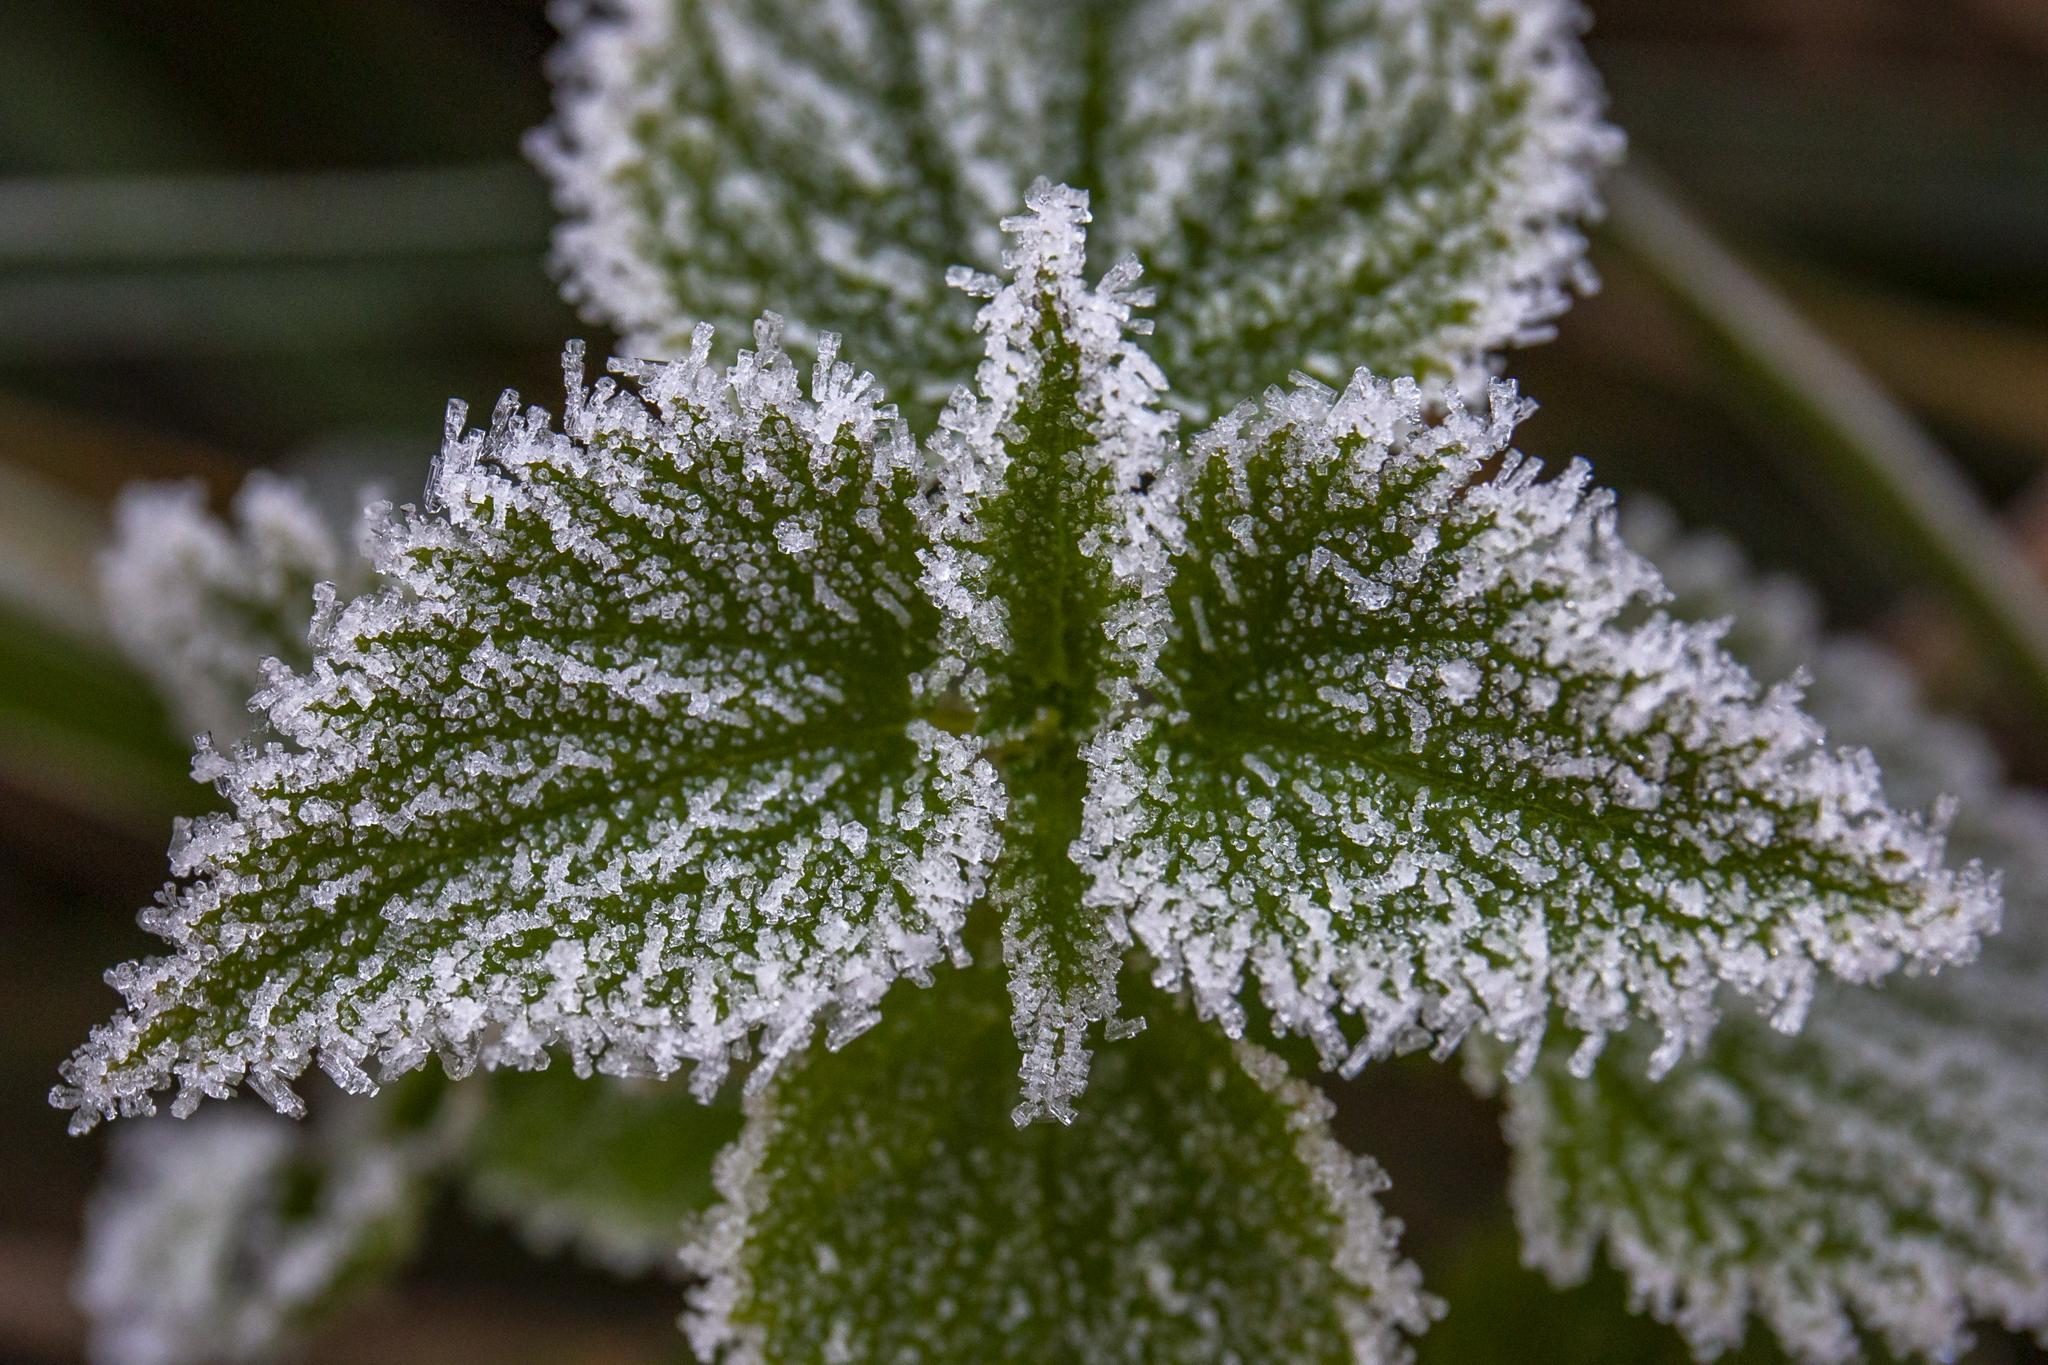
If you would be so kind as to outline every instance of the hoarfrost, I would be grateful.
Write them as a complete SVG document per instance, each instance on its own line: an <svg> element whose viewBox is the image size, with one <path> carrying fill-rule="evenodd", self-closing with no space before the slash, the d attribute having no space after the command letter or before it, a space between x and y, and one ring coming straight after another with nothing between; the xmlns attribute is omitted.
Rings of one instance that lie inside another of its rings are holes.
<svg viewBox="0 0 2048 1365"><path fill-rule="evenodd" d="M983 302L984 361L921 452L827 333L807 396L770 316L731 370L711 367L707 326L681 362L633 362L586 392L576 349L563 431L508 396L478 433L454 410L425 511L389 519L376 545L386 589L318 614L309 669L273 668L259 742L197 757L232 809L179 827L171 886L143 920L177 951L112 973L130 1006L72 1059L54 1096L84 1128L177 1083L180 1111L243 1082L289 1110L289 1080L314 1060L356 1091L439 1053L447 1066L539 1066L559 1046L578 1070L667 1075L691 1063L704 1094L756 1037L764 1074L822 1019L837 1042L869 1028L888 983L960 957L965 911L985 897L1001 915L1024 1086L1014 1117L1069 1119L1088 1078L1090 1029L1118 1037L1117 973L1134 942L1234 1035L1253 978L1280 1028L1308 1035L1332 1066L1490 1032L1528 1068L1554 1011L1580 1036L1579 1066L1636 1016L1657 1024L1656 1071L1705 1039L1728 986L1795 1028L1824 970L1856 981L1968 957L1997 914L1996 884L1976 865L1950 867L1940 825L1887 805L1868 754L1828 748L1790 683L1760 688L1705 628L1656 613L1657 573L1620 543L1582 464L1548 481L1507 446L1524 405L1502 384L1479 413L1363 372L1340 394L1303 375L1180 449L1163 373L1135 342L1149 298L1129 257L1087 281L1088 196L1039 180L1006 230L1005 279L955 273Z"/></svg>
<svg viewBox="0 0 2048 1365"><path fill-rule="evenodd" d="M1629 1279L1638 1306L1677 1326L1704 1359L1741 1343L1752 1313L1768 1323L1795 1359L1824 1363L1858 1358L1868 1333L1897 1355L1949 1361L1967 1346L1970 1321L1988 1317L2048 1341L2048 1081L2038 1050L2048 1019L2048 800L2009 786L1988 743L1967 725L1929 713L1899 662L1867 643L1821 636L1813 600L1784 580L1754 580L1725 540L1678 536L1664 517L1632 517L1629 535L1666 568L1679 611L1699 619L1734 619L1730 642L1766 677L1811 669L1810 707L1835 736L1866 744L1884 762L1892 794L1919 803L1954 797L1953 847L2005 869L2006 924L1975 966L1886 982L1880 991L1823 985L1803 1034L1789 1038L1744 1011L1733 1011L1703 1058L1681 1064L1657 1086L1638 1080L1648 1040L1627 1036L1586 1080L1570 1075L1563 1049L1549 1048L1534 1078L1508 1089L1514 1203L1528 1259L1562 1282L1582 1279L1601 1245Z"/></svg>
<svg viewBox="0 0 2048 1365"><path fill-rule="evenodd" d="M1003 259L1010 277L980 309L987 350L973 391L956 393L932 447L940 484L930 509L926 589L946 613L947 656L964 695L979 708L976 736L1003 761L1010 803L991 898L1002 914L1025 1080L1019 1123L1043 1113L1065 1120L1087 1079L1087 1027L1114 1019L1117 975L1128 939L1119 920L1083 908L1081 874L1069 851L1080 831L1084 741L1152 675L1148 643L1161 637L1168 548L1177 539L1171 442L1176 420L1158 402L1165 378L1129 338L1133 309L1147 302L1128 260L1091 287L1084 278L1088 196L1039 180L1027 196L1027 213L1003 221L1015 242Z"/></svg>
<svg viewBox="0 0 2048 1365"><path fill-rule="evenodd" d="M865 0L615 0L567 6L554 120L530 141L564 215L554 254L571 300L624 334L633 353L670 354L699 318L729 327L770 306L790 309L798 327L851 330L864 352L935 401L956 376L971 313L935 287L948 266L995 267L1002 242L988 227L1041 172L1093 192L1111 257L1134 252L1163 288L1157 343L1186 405L1211 410L1300 366L1339 382L1353 365L1474 384L1500 349L1538 339L1587 276L1577 223L1598 210L1592 177L1619 149L1577 37L1584 13L1568 0L1434 0L1430 3L1155 0L1120 5L933 0L908 6Z"/></svg>
<svg viewBox="0 0 2048 1365"><path fill-rule="evenodd" d="M1128 711L1093 742L1084 855L1093 906L1126 919L1166 985L1184 984L1233 1034L1243 1026L1240 986L1254 977L1278 1027L1307 1035L1335 1067L1430 1042L1446 1051L1475 1027L1508 1042L1525 1072L1554 1010L1590 1043L1642 1014L1662 1033L1647 1065L1662 1072L1710 1032L1721 987L1755 997L1795 1028L1820 970L1866 982L1902 966L1964 960L1998 915L1996 883L1976 864L1950 869L1939 826L1888 806L1867 753L1829 748L1789 684L1762 688L1716 644L1716 632L1648 610L1662 594L1656 571L1619 542L1610 507L1577 463L1549 481L1508 445L1524 404L1497 383L1488 409L1426 422L1419 388L1360 374L1341 396L1307 383L1238 410L1193 442L1185 475L1185 547L1170 594L1175 628L1158 659L1156 700Z"/></svg>
<svg viewBox="0 0 2048 1365"><path fill-rule="evenodd" d="M708 1088L755 1033L764 1065L802 1044L819 1017L865 1016L890 982L957 956L961 916L980 894L1003 798L992 769L968 743L917 719L911 679L929 664L937 619L916 593L918 463L869 377L840 362L826 337L807 397L771 318L730 370L710 364L708 327L684 361L621 366L639 393L606 378L586 391L574 346L563 430L506 394L485 430L464 432L456 404L423 511L392 518L375 548L386 587L321 615L309 669L276 668L258 699L269 728L228 754L202 742L196 769L219 788L230 810L182 824L172 846L173 882L143 919L174 951L109 974L129 1005L68 1062L55 1098L83 1129L105 1116L153 1110L152 1091L176 1083L180 1114L245 1082L283 1109L295 1107L287 1082L314 1061L357 1092L438 1052L453 1072L477 1065L539 1066L558 1043L582 1070L668 1074L691 1062ZM774 529L793 517L816 522L818 545L786 553Z"/></svg>
<svg viewBox="0 0 2048 1365"><path fill-rule="evenodd" d="M157 686L187 733L211 733L221 744L231 744L257 726L248 701L258 687L261 661L273 657L299 668L311 662L306 630L317 584L330 583L344 599L369 587L371 566L360 542L294 481L258 472L242 484L227 522L208 513L199 484L136 484L125 490L116 508L115 541L101 561L101 589L110 625L124 652Z"/></svg>
<svg viewBox="0 0 2048 1365"><path fill-rule="evenodd" d="M991 972L955 972L923 999L890 1002L881 1025L842 1054L810 1056L749 1101L747 1127L717 1167L722 1204L698 1223L683 1260L702 1280L683 1322L699 1358L737 1364L770 1360L1142 1360L1390 1362L1410 1359L1406 1336L1421 1332L1440 1310L1395 1248L1400 1227L1377 1206L1385 1176L1329 1135L1330 1105L1269 1053L1216 1036L1176 1003L1161 1001L1136 1039L1107 1052L1072 1124L1012 1128L1001 1119L1009 1038Z"/></svg>
<svg viewBox="0 0 2048 1365"><path fill-rule="evenodd" d="M160 1118L122 1131L114 1147L110 1174L90 1204L76 1292L91 1324L91 1357L104 1365L200 1365L273 1359L352 1282L408 1251L419 1229L424 1175L442 1159L461 1124L452 1111L433 1124L400 1132L385 1107L349 1102L309 1126L295 1126L270 1113L239 1106L216 1108L185 1122Z"/></svg>

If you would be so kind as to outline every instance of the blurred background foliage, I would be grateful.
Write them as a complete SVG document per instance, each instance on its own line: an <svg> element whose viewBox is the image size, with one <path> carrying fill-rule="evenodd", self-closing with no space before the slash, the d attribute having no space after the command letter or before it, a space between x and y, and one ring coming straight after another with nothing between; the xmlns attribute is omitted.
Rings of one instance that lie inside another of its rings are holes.
<svg viewBox="0 0 2048 1365"><path fill-rule="evenodd" d="M169 816L205 801L151 693L108 653L91 578L112 495L129 479L198 477L222 500L254 466L381 475L402 499L419 488L451 395L486 409L502 386L556 404L562 339L591 334L558 299L543 262L550 213L538 178L517 159L520 136L548 112L542 62L553 35L539 0L91 0L10 0L0 8L0 926L0 1171L0 1360L72 1361L83 1339L66 1287L100 1143L70 1140L42 1098L61 1056L112 1003L96 974L146 946L132 919L160 882ZM2048 566L2048 12L2040 0L1734 0L1714 6L1595 0L1591 48L1630 142L1741 256L1924 422L2038 565ZM2048 776L2040 718L1855 494L1609 235L1594 250L1606 288L1563 319L1559 341L1514 356L1510 369L1543 405L1522 444L1547 459L1590 456L1603 483L1654 491L1694 523L1724 527L1764 566L1795 570L1824 592L1835 624L1871 630L1907 652L1940 697L1991 722L2020 773ZM1515 1263L1496 1115L1445 1068L1394 1064L1338 1089L1342 1134L1383 1161L1428 1283L1457 1309L1424 1343L1429 1362L1684 1360L1669 1331L1624 1315L1613 1277L1560 1297ZM421 1268L325 1335L321 1360L653 1361L682 1358L676 1287L656 1276L623 1286L564 1260L535 1260L504 1236L443 1210ZM1991 1332L1972 1361L2045 1358Z"/></svg>

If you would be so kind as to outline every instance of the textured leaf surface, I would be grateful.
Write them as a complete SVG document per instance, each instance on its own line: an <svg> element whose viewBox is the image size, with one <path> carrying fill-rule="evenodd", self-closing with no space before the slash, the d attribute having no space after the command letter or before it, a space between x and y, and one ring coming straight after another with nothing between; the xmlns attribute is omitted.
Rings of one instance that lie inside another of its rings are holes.
<svg viewBox="0 0 2048 1365"><path fill-rule="evenodd" d="M131 661L155 684L187 733L210 733L224 745L255 728L249 700L260 684L262 659L275 657L297 668L310 663L309 626L316 583L332 583L346 597L368 588L372 571L368 557L333 516L293 481L257 472L238 491L228 520L206 511L203 490L198 484L136 484L125 490L116 509L116 535L101 564L101 592L114 634Z"/></svg>
<svg viewBox="0 0 2048 1365"><path fill-rule="evenodd" d="M373 1103L342 1102L304 1126L246 1106L216 1108L187 1121L157 1120L122 1130L114 1148L111 1171L89 1206L77 1293L91 1325L91 1358L106 1365L200 1365L272 1359L357 1290L375 1281L409 1253L418 1236L429 1177L460 1133L460 1115L396 1092Z"/></svg>
<svg viewBox="0 0 2048 1365"><path fill-rule="evenodd" d="M712 1204L712 1160L738 1133L741 1117L735 1105L702 1102L679 1083L576 1076L563 1066L537 1071L499 1071L488 1081L488 1115L466 1147L462 1169L472 1203L485 1213L513 1225L537 1251L572 1250L597 1264L624 1274L674 1268L686 1221Z"/></svg>
<svg viewBox="0 0 2048 1365"><path fill-rule="evenodd" d="M1151 671L1172 523L1168 461L1174 418L1158 407L1160 372L1130 341L1133 269L1116 269L1096 288L1084 280L1087 197L1040 181L1028 197L1028 213L1004 221L1017 240L1004 260L1011 279L964 282L990 297L979 318L988 340L975 391L956 396L933 447L940 476L925 587L946 613L948 656L978 714L977 735L1002 762L1010 803L992 891L1003 921L1026 1089L1019 1121L1043 1111L1064 1119L1086 1078L1085 1029L1115 1015L1115 976L1127 938L1120 921L1083 906L1084 877L1069 852L1080 832L1088 776L1081 749L1113 707L1128 702Z"/></svg>
<svg viewBox="0 0 2048 1365"><path fill-rule="evenodd" d="M1977 868L1947 869L1940 833L1886 805L1867 754L1830 751L1788 688L1762 689L1716 645L1713 633L1644 610L1660 591L1655 571L1619 543L1606 496L1589 491L1583 464L1548 481L1507 446L1522 406L1499 384L1489 410L1425 422L1417 388L1360 375L1342 396L1308 384L1237 412L1193 443L1185 472L1185 544L1170 591L1173 635L1160 659L1158 696L1095 745L1086 842L1094 903L1125 914L1167 983L1188 982L1204 1011L1238 1027L1240 984L1255 977L1279 1027L1308 1035L1334 1064L1434 1040L1447 1048L1474 1026L1513 1043L1525 1068L1553 1010L1594 1042L1640 1013L1660 1026L1659 1070L1711 1028L1720 984L1758 997L1796 1024L1819 969L1868 980L1909 961L1965 957L1999 910L1995 886ZM1363 1018L1363 1040L1346 1038L1343 1015Z"/></svg>
<svg viewBox="0 0 2048 1365"><path fill-rule="evenodd" d="M1158 352L1192 406L1214 408L1304 365L1337 380L1355 366L1468 380L1498 348L1532 339L1564 304L1584 246L1573 224L1595 208L1591 174L1618 149L1576 37L1581 12L1562 0L1337 0L1142 0L1138 3L848 0L633 0L574 10L557 60L558 114L532 143L566 216L555 250L571 298L627 335L628 350L658 355L703 318L729 326L773 305L804 327L842 329L889 371L939 397L958 379L970 314L937 288L946 267L993 268L1002 244L989 227L1039 174L1093 192L1111 256L1134 251L1163 289Z"/></svg>
<svg viewBox="0 0 2048 1365"><path fill-rule="evenodd" d="M1973 1318L1993 1318L2048 1338L2048 1078L2039 1049L2048 1021L2048 801L2006 785L1990 747L1967 727L1928 714L1899 664L1868 645L1819 637L1811 601L1784 583L1751 584L1726 544L1653 529L1644 536L1673 579L1679 609L1708 619L1740 611L1734 643L1768 676L1812 661L1811 707L1840 737L1867 744L1885 764L1891 789L1909 800L1956 794L1955 848L2006 868L2006 926L1977 965L1867 991L1835 986L1819 993L1806 1031L1792 1039L1734 1012L1704 1055L1649 1086L1636 1063L1649 1041L1631 1036L1584 1081L1571 1076L1561 1049L1550 1049L1534 1078L1508 1090L1516 1209L1528 1257L1563 1282L1583 1278L1600 1246L1627 1276L1640 1306L1679 1327L1704 1358L1742 1341L1750 1314L1762 1318L1798 1360L1852 1360L1871 1335L1902 1356L1953 1359Z"/></svg>
<svg viewBox="0 0 2048 1365"><path fill-rule="evenodd" d="M350 1090L441 1053L450 1064L535 1065L559 1041L582 1068L667 1074L692 1061L707 1088L752 1033L769 1061L802 1042L821 1015L844 1031L861 1027L890 980L944 960L991 853L996 778L965 744L920 720L911 681L932 650L936 619L917 594L916 459L867 379L825 353L807 395L768 323L731 371L710 365L708 328L687 360L635 370L640 394L605 381L586 393L574 363L565 433L506 396L487 431L460 434L457 408L424 513L409 513L382 531L383 591L321 613L308 672L273 671L264 744L200 758L232 809L186 825L172 850L177 881L144 919L175 951L113 974L129 1005L71 1060L56 1098L80 1124L152 1107L150 1092L176 1082L181 1111L246 1079L282 1108L294 1105L285 1083L315 1058Z"/></svg>
<svg viewBox="0 0 2048 1365"><path fill-rule="evenodd" d="M706 1222L685 1257L707 1279L684 1322L700 1357L730 1362L780 1360L1384 1361L1408 1357L1401 1333L1422 1330L1433 1311L1372 1197L1382 1178L1369 1162L1345 1153L1326 1132L1327 1102L1286 1075L1276 1057L1223 1038L1164 1001L1137 1039L1107 1052L1071 1126L1005 1123L1011 1043L991 973L949 973L933 991L890 1001L882 1024L837 1056L813 1056L749 1102L748 1128L718 1169L724 1203Z"/></svg>

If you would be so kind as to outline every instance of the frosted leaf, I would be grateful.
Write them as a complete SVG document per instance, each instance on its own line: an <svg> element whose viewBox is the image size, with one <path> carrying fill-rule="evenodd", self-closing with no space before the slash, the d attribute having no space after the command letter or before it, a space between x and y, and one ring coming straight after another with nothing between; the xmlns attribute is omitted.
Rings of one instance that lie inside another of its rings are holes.
<svg viewBox="0 0 2048 1365"><path fill-rule="evenodd" d="M703 1222L685 1251L686 1265L705 1277L683 1322L700 1359L726 1361L1396 1361L1410 1358L1402 1333L1421 1332L1437 1309L1394 1248L1398 1230L1373 1197L1385 1182L1373 1163L1345 1152L1328 1133L1329 1103L1287 1074L1275 1056L1222 1038L1167 1001L1135 1040L1106 1051L1073 1124L1013 1128L1002 1120L1011 1043L992 974L977 970L950 974L932 991L889 1004L882 1023L839 1056L814 1055L749 1102L747 1128L717 1168L723 1203Z"/></svg>
<svg viewBox="0 0 2048 1365"><path fill-rule="evenodd" d="M1649 1064L1661 1071L1712 1028L1720 985L1756 997L1794 1027L1822 969L1868 981L1903 964L1963 959L1999 912L1995 884L1975 865L1950 869L1938 827L1887 806L1866 753L1830 750L1789 687L1762 688L1717 646L1714 632L1652 612L1659 578L1616 537L1609 502L1578 463L1547 482L1508 445L1524 406L1500 383L1488 411L1425 421L1417 387L1360 374L1341 396L1307 382L1233 414L1193 443L1186 475L1185 540L1170 593L1174 625L1155 698L1095 744L1085 843L1093 903L1125 916L1166 983L1187 983L1204 1012L1241 1027L1240 986L1254 977L1278 1027L1307 1035L1334 1066L1433 1041L1446 1050L1473 1028L1508 1041L1525 1069L1553 1011L1592 1041L1642 1015L1663 1034Z"/></svg>
<svg viewBox="0 0 2048 1365"><path fill-rule="evenodd" d="M1087 775L1081 749L1109 713L1150 676L1146 641L1158 638L1171 520L1173 415L1160 410L1158 369L1129 342L1135 270L1126 264L1093 288L1084 280L1087 196L1040 181L1027 197L1028 212L1004 222L1016 241L1004 260L1011 277L985 303L978 323L988 338L974 393L957 393L933 445L941 486L931 509L925 591L945 611L947 656L977 714L976 736L1001 761L1010 802L991 897L1002 915L1025 1079L1019 1122L1044 1112L1063 1119L1087 1079L1086 1029L1115 1015L1115 978L1127 939L1120 919L1082 906L1083 878L1069 851L1079 834Z"/></svg>
<svg viewBox="0 0 2048 1365"><path fill-rule="evenodd" d="M1564 1048L1548 1048L1534 1078L1508 1089L1514 1203L1528 1258L1561 1282L1583 1278L1600 1246L1626 1275L1639 1306L1678 1326L1703 1359L1741 1343L1751 1314L1761 1317L1799 1361L1853 1360L1873 1336L1897 1355L1949 1361L1966 1345L1970 1320L1991 1318L2048 1340L2048 1081L2038 1050L2048 1019L2048 800L2007 786L1989 745L1968 726L1927 712L1902 666L1867 643L1821 637L1811 598L1782 580L1752 581L1727 543L1637 522L1630 535L1668 566L1680 610L1752 623L1733 638L1766 677L1812 659L1811 708L1834 734L1868 744L1886 767L1887 785L1904 800L1956 796L1951 846L2006 869L2006 925L1976 965L1869 989L1822 988L1804 1033L1790 1039L1737 1012L1701 1058L1680 1064L1659 1086L1644 1083L1637 1060L1649 1041L1629 1036L1584 1080L1573 1078Z"/></svg>
<svg viewBox="0 0 2048 1365"><path fill-rule="evenodd" d="M368 588L372 574L365 547L298 483L258 471L237 492L228 521L206 511L203 487L197 484L131 484L116 505L116 538L101 560L101 589L110 625L125 654L159 689L186 733L207 732L226 745L256 727L248 700L261 684L261 660L274 657L298 668L311 662L307 633L317 583L332 583L344 598Z"/></svg>
<svg viewBox="0 0 2048 1365"><path fill-rule="evenodd" d="M380 1098L376 1103L344 1101L303 1126L242 1105L212 1109L185 1122L161 1118L122 1130L114 1146L110 1174L89 1205L76 1293L90 1323L90 1355L103 1365L195 1365L270 1360L345 1298L408 1254L420 1231L427 1177L442 1159L461 1126L452 1109L427 1117Z"/></svg>
<svg viewBox="0 0 2048 1365"><path fill-rule="evenodd" d="M1597 210L1592 175L1619 150L1576 34L1584 16L1569 0L1338 0L1138 0L1134 3L838 0L620 0L572 6L556 59L557 115L530 143L565 217L554 251L570 299L625 334L628 351L665 354L702 318L728 326L770 306L789 310L798 327L845 330L878 364L940 396L955 377L970 314L934 288L948 266L994 270L1002 244L987 227L1041 173L1092 192L1111 253L1135 252L1162 287L1158 350L1189 406L1214 408L1301 365L1338 378L1360 363L1385 371L1470 380L1500 348L1538 339L1584 277L1578 222Z"/></svg>
<svg viewBox="0 0 2048 1365"><path fill-rule="evenodd" d="M490 1077L488 1119L478 1125L466 1151L462 1170L470 1201L480 1212L516 1227L526 1242L543 1253L566 1249L624 1276L673 1266L686 1221L712 1204L712 1162L739 1130L740 1114L734 1105L702 1103L678 1082L576 1076L564 1066L534 1072L500 1071Z"/></svg>
<svg viewBox="0 0 2048 1365"><path fill-rule="evenodd" d="M710 364L708 328L682 362L625 367L640 392L604 380L586 392L574 347L564 431L506 395L485 431L462 432L459 405L429 484L428 510L395 516L379 534L384 589L319 615L310 669L272 671L261 743L198 758L230 809L183 825L173 845L175 881L143 919L174 951L110 974L129 1005L68 1062L54 1101L75 1110L74 1127L153 1108L152 1091L176 1083L180 1113L245 1081L282 1109L295 1107L287 1083L313 1061L356 1092L440 1053L448 1066L537 1066L558 1042L580 1070L668 1074L691 1062L708 1089L755 1034L766 1063L801 1044L820 1017L854 1029L896 976L921 977L955 950L964 909L979 896L1001 798L993 771L968 745L923 721L910 679L927 662L937 621L918 596L917 457L872 386L825 347L807 395L770 322L730 371Z"/></svg>
<svg viewBox="0 0 2048 1365"><path fill-rule="evenodd" d="M1821 993L1804 1033L1789 1039L1756 1020L1731 1018L1705 1054L1655 1084L1640 1074L1646 1040L1627 1034L1585 1081L1571 1076L1565 1049L1549 1048L1534 1077L1510 1090L1507 1130L1516 1155L1512 1191L1527 1258L1564 1284L1584 1278L1600 1245L1630 1281L1636 1306L1676 1325L1703 1360L1741 1343L1751 1313L1765 1320L1794 1359L1827 1363L1861 1358L1860 1326L1899 1356L1951 1361L1968 1341L1967 1324L1983 1317L2048 1336L2048 1095L2038 1056L2046 973L2038 956L2025 976L1990 966L1961 970L1939 993L1914 982L1874 992L1841 987ZM2025 991L2034 1017L2022 1033L1984 1028L1970 995Z"/></svg>

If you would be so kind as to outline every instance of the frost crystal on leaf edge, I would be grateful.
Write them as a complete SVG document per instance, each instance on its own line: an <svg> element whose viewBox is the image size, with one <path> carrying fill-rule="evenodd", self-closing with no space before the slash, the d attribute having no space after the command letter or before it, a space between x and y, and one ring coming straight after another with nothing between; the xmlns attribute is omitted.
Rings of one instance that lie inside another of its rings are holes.
<svg viewBox="0 0 2048 1365"><path fill-rule="evenodd" d="M424 511L389 517L378 536L382 591L318 611L308 672L276 666L258 699L271 728L228 755L203 742L195 769L226 795L233 812L182 823L173 846L174 882L143 920L178 951L110 974L130 1005L72 1058L53 1097L83 1130L107 1115L152 1111L151 1091L176 1081L180 1113L245 1081L284 1111L298 1108L287 1082L314 1061L355 1092L439 1053L450 1067L539 1064L560 1043L581 1069L668 1074L690 1061L707 1089L758 1032L767 1062L802 1044L820 1015L843 1037L865 1025L887 984L958 954L958 930L993 852L1001 788L968 743L918 719L912 688L936 629L916 587L917 456L872 383L824 346L807 396L770 320L730 370L710 365L708 327L683 361L623 366L639 394L604 379L586 393L573 346L564 432L506 395L487 430L464 433L456 404Z"/></svg>
<svg viewBox="0 0 2048 1365"><path fill-rule="evenodd" d="M1518 1072L1530 1066L1554 1009L1585 1039L1576 1064L1588 1066L1606 1034L1646 1014L1665 1034L1650 1063L1661 1071L1710 1032L1722 986L1759 998L1795 1029L1821 969L1866 982L1906 964L1965 960L1998 917L1997 883L1978 866L1947 868L1941 827L1886 805L1867 752L1830 749L1790 683L1762 689L1717 643L1717 631L1658 614L1659 576L1615 535L1610 499L1576 462L1550 481L1508 445L1525 405L1497 382L1488 411L1426 420L1422 390L1361 373L1341 395L1306 380L1236 411L1195 441L1182 477L1185 544L1174 561L1172 637L1159 650L1157 700L1131 710L1091 744L1089 810L1079 851L1092 875L1089 903L1121 916L1157 961L1160 985L1189 985L1205 1013L1241 1029L1240 987L1254 977L1278 1027L1306 1035L1340 1067L1429 1042L1446 1052L1474 1027L1511 1043ZM1363 1019L1363 1040L1346 1037L1345 1014Z"/></svg>

